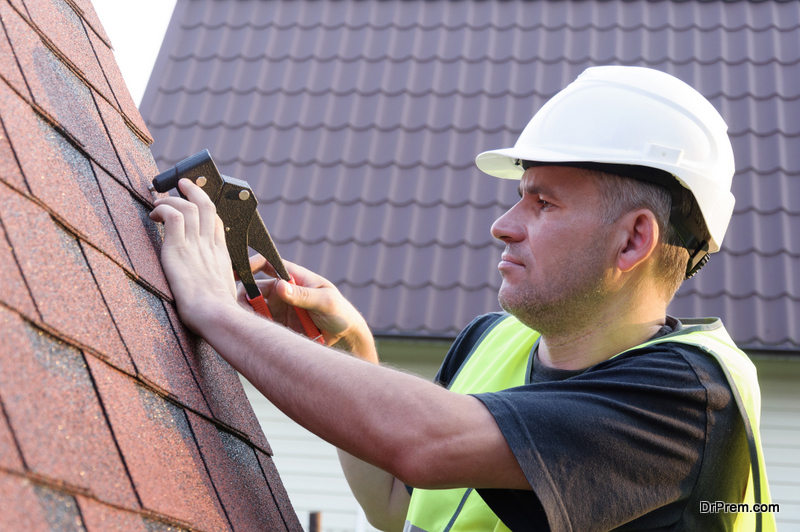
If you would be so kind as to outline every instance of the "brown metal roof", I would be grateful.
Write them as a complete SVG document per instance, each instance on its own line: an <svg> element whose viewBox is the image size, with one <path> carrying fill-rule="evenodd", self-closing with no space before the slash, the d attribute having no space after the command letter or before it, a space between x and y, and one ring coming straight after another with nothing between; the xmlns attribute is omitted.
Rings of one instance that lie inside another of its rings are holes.
<svg viewBox="0 0 800 532"><path fill-rule="evenodd" d="M150 135L124 84L105 35L89 0L0 0L0 270L0 530L184 530L302 530L272 463L270 447L254 415L234 369L181 325L159 262L160 231L148 216L153 201L145 185L158 172L148 146Z"/></svg>
<svg viewBox="0 0 800 532"><path fill-rule="evenodd" d="M728 122L736 157L736 210L722 250L697 277L684 284L670 310L676 314L722 316L737 343L749 349L797 349L800 344L800 23L800 2L644 1L308 0L179 0L141 108L153 137L155 158L161 169L208 147L226 174L248 180L258 193L262 215L284 255L326 275L361 309L376 334L453 337L476 314L497 309L499 246L488 233L491 222L516 201L514 184L479 174L472 161L479 151L511 145L536 110L588 66L607 64L643 65L667 71L690 83L711 100Z"/></svg>

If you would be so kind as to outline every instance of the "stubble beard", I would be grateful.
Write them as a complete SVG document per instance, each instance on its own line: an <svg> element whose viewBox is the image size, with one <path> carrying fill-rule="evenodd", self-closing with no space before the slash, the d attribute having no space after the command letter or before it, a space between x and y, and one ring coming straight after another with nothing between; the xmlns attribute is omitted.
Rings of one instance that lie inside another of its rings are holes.
<svg viewBox="0 0 800 532"><path fill-rule="evenodd" d="M610 291L604 260L604 250L599 242L586 252L576 255L576 260L557 269L553 276L537 286L529 282L519 286L513 287L504 283L498 295L499 303L504 310L518 319L522 323L546 336L563 335L575 328L586 324L597 316Z"/></svg>

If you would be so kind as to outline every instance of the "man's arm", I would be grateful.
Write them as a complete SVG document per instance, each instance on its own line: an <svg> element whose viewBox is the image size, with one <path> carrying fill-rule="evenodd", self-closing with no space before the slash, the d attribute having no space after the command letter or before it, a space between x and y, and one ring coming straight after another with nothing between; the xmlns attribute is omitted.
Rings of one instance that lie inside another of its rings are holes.
<svg viewBox="0 0 800 532"><path fill-rule="evenodd" d="M294 288L276 279L257 282L267 301L274 319L297 332L302 332L302 325L288 304L307 309L323 333L327 345L333 345L360 359L378 364L378 358L373 338L364 319L329 281L289 261L285 261L287 268L297 283ZM403 529L410 501L410 494L405 485L392 475L337 448L339 458L345 477L352 492L371 524L378 529L386 531L399 531ZM256 256L251 259L251 267L254 273L263 272L274 278L277 274L262 256ZM241 305L247 309L246 291L240 286L238 297Z"/></svg>
<svg viewBox="0 0 800 532"><path fill-rule="evenodd" d="M463 486L531 489L491 414L478 399L448 391L422 379L350 357L313 342L245 310L236 302L222 225L209 198L197 187L184 179L180 188L190 201L174 197L159 199L152 218L165 223L165 238L161 258L182 319L193 330L202 336L280 410L303 426L339 448L413 486L439 488Z"/></svg>

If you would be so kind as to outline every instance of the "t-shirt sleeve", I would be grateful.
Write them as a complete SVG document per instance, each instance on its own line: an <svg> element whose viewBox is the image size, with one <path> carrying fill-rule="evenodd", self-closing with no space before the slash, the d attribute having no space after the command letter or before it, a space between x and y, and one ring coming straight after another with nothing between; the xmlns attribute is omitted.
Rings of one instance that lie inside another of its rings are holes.
<svg viewBox="0 0 800 532"><path fill-rule="evenodd" d="M685 347L674 344L660 344L625 354L592 367L584 373L564 380L531 384L494 393L476 394L495 418L535 494L518 493L507 490L478 490L501 519L534 521L545 513L551 530L610 530L649 512L649 518L663 519L663 527L675 522L697 480L705 446L707 427L708 388L685 357ZM506 512L504 501L529 497L529 515L525 516L517 502L513 513Z"/></svg>

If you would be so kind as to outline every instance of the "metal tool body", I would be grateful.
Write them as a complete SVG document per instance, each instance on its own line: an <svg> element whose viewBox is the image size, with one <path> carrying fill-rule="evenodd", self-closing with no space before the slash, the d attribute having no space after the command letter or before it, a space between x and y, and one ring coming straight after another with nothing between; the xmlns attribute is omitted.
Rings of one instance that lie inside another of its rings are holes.
<svg viewBox="0 0 800 532"><path fill-rule="evenodd" d="M280 279L295 284L284 263L257 209L258 200L247 182L220 174L208 150L203 150L155 177L152 182L153 188L158 192L167 192L176 187L180 179L188 178L205 191L214 203L225 228L226 245L234 268L245 288L249 301L255 310L266 317L271 318L268 308L256 283L250 267L248 247L261 254L271 265ZM306 310L294 307L308 337L323 344L322 337Z"/></svg>

